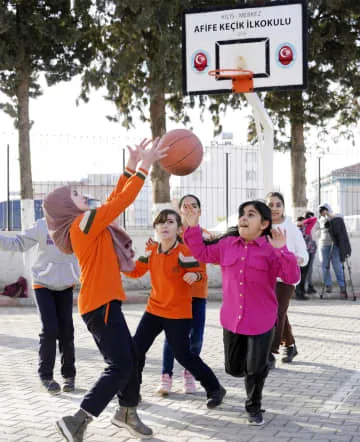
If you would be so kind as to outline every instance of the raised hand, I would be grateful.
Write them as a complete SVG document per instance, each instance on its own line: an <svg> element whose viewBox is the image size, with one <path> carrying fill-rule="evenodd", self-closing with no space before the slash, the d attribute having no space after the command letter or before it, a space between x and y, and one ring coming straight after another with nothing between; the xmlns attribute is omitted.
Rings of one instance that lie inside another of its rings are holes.
<svg viewBox="0 0 360 442"><path fill-rule="evenodd" d="M153 163L161 159L162 158L166 157L167 153L166 153L169 148L168 146L164 147L159 147L159 141L160 139L161 138L157 137L152 141L152 145L150 149L146 149L142 150L141 155L141 167L147 170L150 168Z"/></svg>
<svg viewBox="0 0 360 442"><path fill-rule="evenodd" d="M128 168L135 170L138 163L142 158L142 153L151 142L151 140L147 140L145 137L142 141L133 148L128 145L127 147L129 154L127 165Z"/></svg>
<svg viewBox="0 0 360 442"><path fill-rule="evenodd" d="M272 238L268 235L268 240L271 245L275 248L280 248L286 245L286 230L283 231L283 230L278 227L279 228L274 228L271 230Z"/></svg>
<svg viewBox="0 0 360 442"><path fill-rule="evenodd" d="M187 225L191 227L193 227L199 224L199 216L200 218L199 210L195 209L191 204L184 204L182 208L182 216L185 220Z"/></svg>

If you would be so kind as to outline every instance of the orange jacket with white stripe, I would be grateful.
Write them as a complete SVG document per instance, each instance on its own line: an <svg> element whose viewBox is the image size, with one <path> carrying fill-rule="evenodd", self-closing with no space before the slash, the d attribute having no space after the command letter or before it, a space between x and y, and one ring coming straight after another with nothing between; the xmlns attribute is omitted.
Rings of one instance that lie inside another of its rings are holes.
<svg viewBox="0 0 360 442"><path fill-rule="evenodd" d="M78 300L79 313L82 315L114 300L122 300L127 299L123 288L120 270L111 235L107 228L135 199L142 187L147 173L142 168L135 174L131 175L130 171L126 171L121 176L116 187L105 204L96 209L87 211L76 218L72 224L70 230L71 243L81 269L80 281L81 288Z"/></svg>
<svg viewBox="0 0 360 442"><path fill-rule="evenodd" d="M144 275L148 270L150 273L152 287L146 310L148 312L154 315L171 319L183 319L192 318L192 287L183 280L184 274L188 272L197 272L199 281L194 283L193 286L200 283L204 275L204 271L192 254L186 245L176 241L173 247L164 253L161 250L161 245L156 243L149 245L146 249L145 255L139 258L133 271L123 273L132 278L138 278Z"/></svg>

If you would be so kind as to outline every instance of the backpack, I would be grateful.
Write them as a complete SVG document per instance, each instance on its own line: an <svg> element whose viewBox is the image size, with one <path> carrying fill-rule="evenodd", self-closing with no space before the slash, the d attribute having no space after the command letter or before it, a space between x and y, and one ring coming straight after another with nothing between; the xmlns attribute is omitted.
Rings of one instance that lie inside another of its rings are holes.
<svg viewBox="0 0 360 442"><path fill-rule="evenodd" d="M21 276L17 279L17 281L16 282L6 285L3 292L0 292L1 295L8 296L14 298L23 298L28 297L27 283L26 279Z"/></svg>

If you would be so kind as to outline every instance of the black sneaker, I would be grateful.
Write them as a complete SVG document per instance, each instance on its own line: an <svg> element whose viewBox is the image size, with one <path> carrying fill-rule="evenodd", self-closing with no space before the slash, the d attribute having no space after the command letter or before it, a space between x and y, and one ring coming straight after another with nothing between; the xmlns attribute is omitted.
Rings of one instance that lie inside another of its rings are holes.
<svg viewBox="0 0 360 442"><path fill-rule="evenodd" d="M307 296L303 293L296 293L295 297L297 301L298 300L309 300L309 297Z"/></svg>
<svg viewBox="0 0 360 442"><path fill-rule="evenodd" d="M326 293L332 293L332 286L326 286Z"/></svg>
<svg viewBox="0 0 360 442"><path fill-rule="evenodd" d="M307 293L308 294L313 294L317 293L317 292L313 286L308 286Z"/></svg>
<svg viewBox="0 0 360 442"><path fill-rule="evenodd" d="M218 406L222 403L224 396L225 398L226 392L225 388L220 385L220 387L219 389L214 391L210 394L208 396L207 404L207 408L212 409Z"/></svg>
<svg viewBox="0 0 360 442"><path fill-rule="evenodd" d="M276 360L274 355L272 354L274 353L270 353L269 355L268 362L268 369L271 370L275 368L276 366Z"/></svg>
<svg viewBox="0 0 360 442"><path fill-rule="evenodd" d="M294 357L298 354L297 349L295 343L294 345L289 347L285 347L284 354L285 355L282 359L282 362L287 363L291 363Z"/></svg>
<svg viewBox="0 0 360 442"><path fill-rule="evenodd" d="M53 379L48 380L44 379L42 379L41 382L45 389L51 394L56 394L60 393L61 389L60 385Z"/></svg>
<svg viewBox="0 0 360 442"><path fill-rule="evenodd" d="M73 377L71 378L64 378L64 381L62 389L63 389L63 392L71 392L75 390L75 378Z"/></svg>
<svg viewBox="0 0 360 442"><path fill-rule="evenodd" d="M261 411L257 412L251 413L248 413L247 421L249 425L256 426L260 426L264 424L263 416Z"/></svg>

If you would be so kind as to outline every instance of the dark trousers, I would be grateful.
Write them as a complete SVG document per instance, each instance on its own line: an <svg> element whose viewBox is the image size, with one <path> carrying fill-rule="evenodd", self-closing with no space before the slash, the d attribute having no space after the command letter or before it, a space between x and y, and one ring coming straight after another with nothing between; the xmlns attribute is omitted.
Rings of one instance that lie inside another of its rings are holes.
<svg viewBox="0 0 360 442"><path fill-rule="evenodd" d="M202 348L206 314L206 298L195 298L195 296L192 300L192 319L190 332L189 336L190 340L190 351L199 356ZM163 361L162 374L168 374L171 376L173 375L174 359L174 354L166 338L164 342L163 353Z"/></svg>
<svg viewBox="0 0 360 442"><path fill-rule="evenodd" d="M84 314L82 317L88 329L91 333L107 365L94 386L90 389L82 400L81 407L95 417L99 416L111 400L117 394L120 406L128 407L137 406L139 399L139 390L140 386L138 376L136 352L134 343L123 315L121 302L114 300L108 304L88 313Z"/></svg>
<svg viewBox="0 0 360 442"><path fill-rule="evenodd" d="M291 285L285 284L281 282L277 282L276 287L276 294L278 302L278 311L276 328L271 350L272 353L279 353L279 348L281 344L288 347L294 344L295 340L292 333L292 329L288 319L287 311L288 311L289 304L294 292L294 287Z"/></svg>
<svg viewBox="0 0 360 442"><path fill-rule="evenodd" d="M35 289L35 295L37 307L39 312L42 325L41 333L39 335L40 339L39 352L39 362L38 373L41 380L48 380L52 379L56 356L56 344L58 339L61 359L61 373L64 378L68 378L75 377L76 372L75 367L74 334L74 330L72 314L73 310L73 290L70 286L70 288L60 291L51 290L47 288L39 288Z"/></svg>
<svg viewBox="0 0 360 442"><path fill-rule="evenodd" d="M308 290L309 288L313 288L312 278L314 261L315 261L316 252L314 253L309 253L309 257L308 268L305 285L305 289ZM306 283L307 281L307 285Z"/></svg>
<svg viewBox="0 0 360 442"><path fill-rule="evenodd" d="M178 362L198 380L206 391L208 395L220 387L219 381L213 372L202 360L199 356L190 351L190 345L189 334L191 327L192 319L169 319L161 317L145 312L137 328L134 338L139 358L139 372L141 375L145 362L145 356L157 336L163 331L171 347Z"/></svg>
<svg viewBox="0 0 360 442"><path fill-rule="evenodd" d="M305 294L305 282L306 282L309 269L310 261L309 261L306 266L300 267L301 275L301 279L299 283L296 287L296 294L297 296L301 296Z"/></svg>
<svg viewBox="0 0 360 442"><path fill-rule="evenodd" d="M262 392L266 378L268 374L268 360L274 333L274 328L263 334L253 336L237 334L231 332L225 329L223 331L223 336L225 360L225 371L229 374L236 377L245 377L245 387L247 397L245 403L245 408L248 413L252 413L260 411L261 407Z"/></svg>

